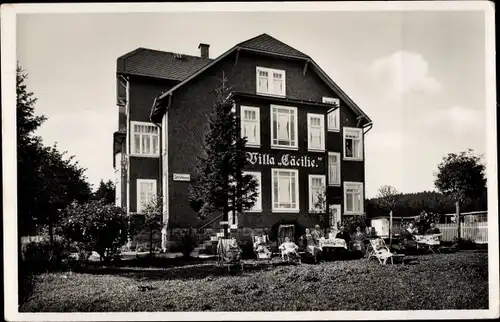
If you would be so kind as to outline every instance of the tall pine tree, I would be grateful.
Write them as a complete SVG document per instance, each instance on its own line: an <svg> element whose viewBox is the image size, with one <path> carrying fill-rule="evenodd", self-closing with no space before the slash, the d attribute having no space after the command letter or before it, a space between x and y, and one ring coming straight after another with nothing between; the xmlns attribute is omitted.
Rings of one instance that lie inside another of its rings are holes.
<svg viewBox="0 0 500 322"><path fill-rule="evenodd" d="M254 177L243 173L243 169L247 162L245 148L246 138L241 138L240 121L233 108L234 102L231 97L230 88L227 83L227 79L223 75L222 84L216 91L216 100L209 118L209 129L205 137L204 155L200 156L191 188L191 202L201 218L213 213L218 212L222 214L222 221L227 222L229 211L238 214L251 208L255 203L257 196L257 183ZM225 239L227 237L227 227L223 227Z"/></svg>

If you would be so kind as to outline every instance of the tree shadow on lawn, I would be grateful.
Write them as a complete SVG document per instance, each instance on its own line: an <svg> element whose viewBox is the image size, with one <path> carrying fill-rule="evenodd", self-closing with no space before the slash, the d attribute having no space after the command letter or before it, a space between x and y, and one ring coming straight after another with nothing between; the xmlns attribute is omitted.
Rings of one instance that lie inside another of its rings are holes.
<svg viewBox="0 0 500 322"><path fill-rule="evenodd" d="M99 275L112 275L130 278L143 281L168 280L178 280L201 279L237 275L260 272L264 270L272 269L275 267L293 265L293 264L278 262L260 262L255 261L244 263L244 268L242 272L240 265L232 265L229 272L227 266L218 266L213 258L211 261L204 260L203 263L195 263L190 265L178 266L174 266L167 268L154 268L123 266L107 266L109 267L90 266L79 268L72 270L76 273Z"/></svg>

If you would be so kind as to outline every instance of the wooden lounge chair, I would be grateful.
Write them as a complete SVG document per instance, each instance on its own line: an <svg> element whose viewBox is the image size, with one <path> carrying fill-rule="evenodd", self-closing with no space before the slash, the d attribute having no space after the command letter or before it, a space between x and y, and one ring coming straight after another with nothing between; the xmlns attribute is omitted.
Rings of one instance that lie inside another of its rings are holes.
<svg viewBox="0 0 500 322"><path fill-rule="evenodd" d="M269 237L266 235L262 236L254 236L253 239L254 251L257 259L260 260L271 260L272 258L272 254L270 250L270 246ZM262 244L258 245L256 245L257 242L259 238L263 238L264 239ZM263 247L269 251L265 252L259 251L259 247Z"/></svg>
<svg viewBox="0 0 500 322"><path fill-rule="evenodd" d="M394 265L393 258L396 257L403 257L406 255L392 253L385 243L385 242L382 238L378 238L376 239L371 239L370 242L370 247L369 251L368 260L372 257L376 257L379 260L380 264L384 265L386 264L388 259L390 259L392 265L393 263ZM404 257L403 259L403 265L404 263Z"/></svg>
<svg viewBox="0 0 500 322"><path fill-rule="evenodd" d="M220 238L217 247L217 264L220 266L225 266L228 268L228 272L230 272L231 267L240 266L243 272L244 266L240 256L241 254L241 250L239 246L236 248L231 246L232 240L230 239L226 239Z"/></svg>

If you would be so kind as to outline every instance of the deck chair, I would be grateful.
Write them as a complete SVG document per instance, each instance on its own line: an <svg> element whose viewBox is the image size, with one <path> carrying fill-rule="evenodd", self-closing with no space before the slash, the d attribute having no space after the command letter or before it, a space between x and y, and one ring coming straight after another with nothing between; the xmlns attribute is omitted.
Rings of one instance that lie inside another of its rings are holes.
<svg viewBox="0 0 500 322"><path fill-rule="evenodd" d="M272 256L270 249L269 237L266 235L262 236L255 236L253 237L253 241L254 251L258 260L270 260ZM260 238L263 238L262 242L258 243Z"/></svg>
<svg viewBox="0 0 500 322"><path fill-rule="evenodd" d="M244 268L243 263L241 260L241 250L239 246L236 248L231 246L232 240L230 239L226 239L220 238L217 247L217 264L220 266L226 266L228 269L228 273L232 269L230 268L236 266L240 266L242 271Z"/></svg>
<svg viewBox="0 0 500 322"><path fill-rule="evenodd" d="M295 243L295 225L291 224L287 225L280 225L278 229L278 246L284 243L286 237L289 237L291 241L294 241Z"/></svg>
<svg viewBox="0 0 500 322"><path fill-rule="evenodd" d="M391 261L391 264L395 264L393 262L393 258L397 254L393 254L389 249L382 238L378 238L376 239L371 239L370 242L370 252L368 256L368 261L371 257L375 257L379 260L380 264L384 265L386 264L388 259L392 260ZM397 255L400 256L402 255Z"/></svg>
<svg viewBox="0 0 500 322"><path fill-rule="evenodd" d="M283 257L282 250L279 249L279 246L283 244L285 241L285 237L289 237L291 242L296 242L295 235L295 225L291 224L284 224L279 226L278 231L278 239L277 237L278 245L278 249L280 258L285 259L285 261L290 262L297 260L295 261L301 262L301 257L299 257L305 253L300 251L297 253L299 254L298 258L291 258L287 256Z"/></svg>

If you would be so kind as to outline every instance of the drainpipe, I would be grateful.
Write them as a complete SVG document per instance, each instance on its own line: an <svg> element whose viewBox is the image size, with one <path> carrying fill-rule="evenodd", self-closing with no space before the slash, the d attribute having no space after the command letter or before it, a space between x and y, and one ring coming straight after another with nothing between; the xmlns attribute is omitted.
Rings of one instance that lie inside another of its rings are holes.
<svg viewBox="0 0 500 322"><path fill-rule="evenodd" d="M130 135L131 131L130 110L130 82L128 77L122 77L126 83L126 104L125 108L126 112L126 149L125 153L126 167L126 210L128 221L130 227L130 144L131 140ZM129 249L131 245L131 238L132 237L128 236L127 245Z"/></svg>

